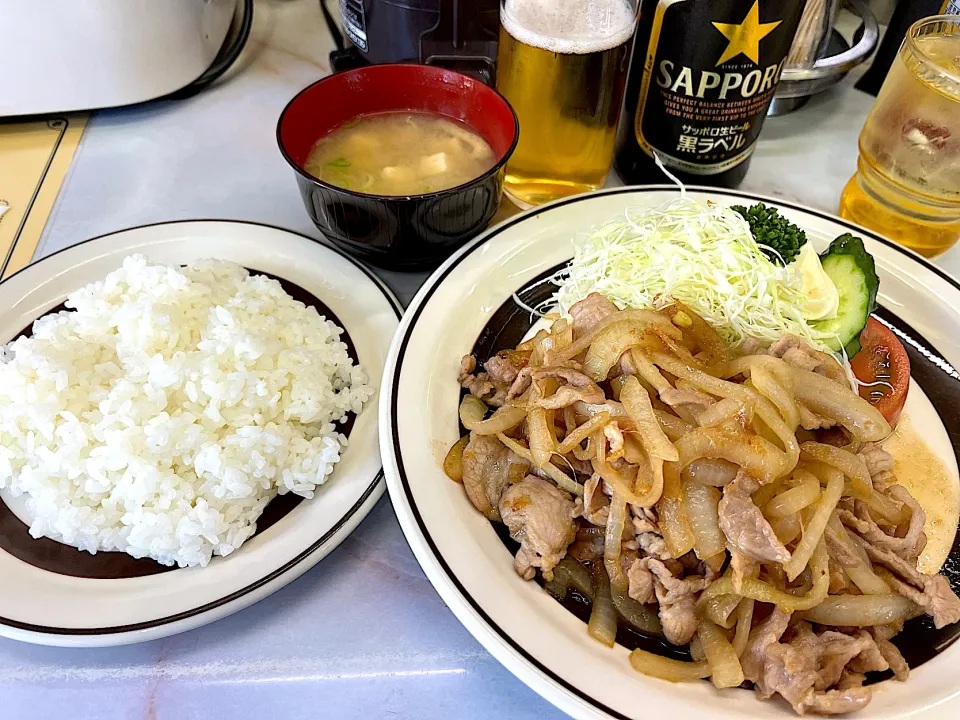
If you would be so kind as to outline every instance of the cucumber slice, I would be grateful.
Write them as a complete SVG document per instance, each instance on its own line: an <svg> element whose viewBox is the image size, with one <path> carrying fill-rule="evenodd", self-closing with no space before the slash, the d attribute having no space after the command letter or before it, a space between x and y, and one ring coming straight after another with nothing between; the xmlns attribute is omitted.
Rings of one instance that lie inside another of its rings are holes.
<svg viewBox="0 0 960 720"><path fill-rule="evenodd" d="M866 250L861 239L849 234L843 234L833 241L826 252L820 256L822 268L836 285L839 295L839 306L837 317L812 323L817 330L835 335L833 339L825 341L833 350L839 352L842 347L850 358L860 350L859 337L870 315L877 307L876 299L879 286L879 279L876 273L874 259Z"/></svg>

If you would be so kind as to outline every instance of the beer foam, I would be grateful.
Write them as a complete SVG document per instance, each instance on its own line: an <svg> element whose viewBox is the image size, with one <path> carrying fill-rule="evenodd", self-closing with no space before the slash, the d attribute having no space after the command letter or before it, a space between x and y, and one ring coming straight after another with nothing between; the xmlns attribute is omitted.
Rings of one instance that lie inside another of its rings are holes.
<svg viewBox="0 0 960 720"><path fill-rule="evenodd" d="M555 53L568 54L588 54L615 48L630 39L635 30L635 11L625 0L506 0L501 9L500 19L505 31L521 43Z"/></svg>

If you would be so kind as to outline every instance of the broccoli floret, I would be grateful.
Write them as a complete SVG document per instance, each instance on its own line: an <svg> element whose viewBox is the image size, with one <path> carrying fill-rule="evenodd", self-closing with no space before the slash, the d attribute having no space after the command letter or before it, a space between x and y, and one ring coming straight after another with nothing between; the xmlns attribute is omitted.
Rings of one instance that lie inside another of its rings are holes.
<svg viewBox="0 0 960 720"><path fill-rule="evenodd" d="M758 203L748 208L740 205L731 207L747 220L754 238L766 255L775 263L789 264L796 258L807 239L804 231L780 215L776 209Z"/></svg>

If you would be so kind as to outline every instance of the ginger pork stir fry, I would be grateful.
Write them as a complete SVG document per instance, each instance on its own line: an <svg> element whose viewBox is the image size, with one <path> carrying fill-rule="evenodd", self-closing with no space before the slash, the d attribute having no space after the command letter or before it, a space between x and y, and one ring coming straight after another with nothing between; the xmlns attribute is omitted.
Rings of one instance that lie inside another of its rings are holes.
<svg viewBox="0 0 960 720"><path fill-rule="evenodd" d="M907 664L891 640L909 619L927 612L938 628L960 620L960 601L943 576L919 574L916 561L925 544L923 510L892 474L893 458L876 444L891 432L883 417L852 390L843 368L831 357L788 335L767 348L750 341L736 354L702 318L680 303L661 311L619 310L602 296L593 293L533 339L486 360L481 371L473 357L464 357L460 382L467 391L459 410L468 433L448 453L444 470L463 485L470 502L491 521L504 523L520 546L514 561L516 572L528 581L540 573L547 589L560 598L570 591L592 600L589 635L611 647L620 622L688 648L694 662L682 662L636 649L630 656L636 670L675 682L709 677L717 687L735 687L749 679L762 699L779 694L799 713L836 714L863 708L870 700L870 688L862 686L867 672L891 670L901 682L909 675Z"/></svg>

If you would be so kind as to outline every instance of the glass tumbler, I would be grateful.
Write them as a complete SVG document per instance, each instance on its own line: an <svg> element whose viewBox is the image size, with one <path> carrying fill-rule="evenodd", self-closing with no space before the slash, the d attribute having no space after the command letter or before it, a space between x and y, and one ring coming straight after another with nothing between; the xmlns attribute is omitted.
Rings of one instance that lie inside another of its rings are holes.
<svg viewBox="0 0 960 720"><path fill-rule="evenodd" d="M501 0L499 47L497 65L497 89L511 103L520 121L520 143L506 167L505 191L518 206L527 207L601 187L610 169L637 16L637 2L624 0Z"/></svg>
<svg viewBox="0 0 960 720"><path fill-rule="evenodd" d="M858 169L843 191L840 202L840 214L928 257L936 256L953 246L960 238L960 16L943 16L925 18L911 26L859 136Z"/></svg>

